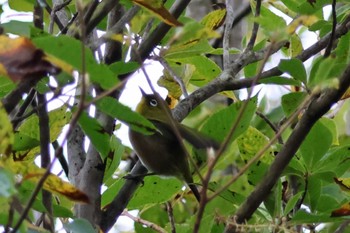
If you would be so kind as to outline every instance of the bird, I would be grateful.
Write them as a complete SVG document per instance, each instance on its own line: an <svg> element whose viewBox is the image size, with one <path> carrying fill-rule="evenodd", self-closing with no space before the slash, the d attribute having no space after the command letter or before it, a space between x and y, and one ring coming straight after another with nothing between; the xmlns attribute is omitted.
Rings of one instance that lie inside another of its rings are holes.
<svg viewBox="0 0 350 233"><path fill-rule="evenodd" d="M187 153L180 140L186 140L196 148L212 148L216 149L220 146L218 143L210 138L199 133L199 132L169 118L171 114L167 104L159 95L158 93L151 94L147 94L140 88L142 96L141 100L136 107L136 111L150 121L156 128L155 134L150 135L146 135L129 128L129 138L132 146L142 164L146 167L149 172L162 176L171 176L185 182L192 191L198 202L200 202L200 194L196 186L193 182L193 178L190 169ZM181 138L175 133L174 128L175 126Z"/></svg>

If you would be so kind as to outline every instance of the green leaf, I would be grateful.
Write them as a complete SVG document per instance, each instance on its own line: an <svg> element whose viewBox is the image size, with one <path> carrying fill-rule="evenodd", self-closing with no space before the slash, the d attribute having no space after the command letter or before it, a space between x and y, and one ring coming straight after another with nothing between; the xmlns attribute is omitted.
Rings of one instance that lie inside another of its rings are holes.
<svg viewBox="0 0 350 233"><path fill-rule="evenodd" d="M106 163L105 167L104 182L105 183L107 179L110 179L113 175L117 169L120 163L122 156L125 151L125 147L124 147L119 139L113 135L111 135L110 145L111 149L111 156L108 157Z"/></svg>
<svg viewBox="0 0 350 233"><path fill-rule="evenodd" d="M303 64L299 59L293 58L289 60L286 60L282 59L279 64L278 67L282 72L285 72L291 75L293 78L302 82L305 83L307 82L307 77L305 68Z"/></svg>
<svg viewBox="0 0 350 233"><path fill-rule="evenodd" d="M84 132L89 138L91 142L99 153L100 153L102 160L106 159L110 152L111 151L110 146L110 135L108 134L97 120L91 117L85 112L83 112L80 117L78 122Z"/></svg>
<svg viewBox="0 0 350 233"><path fill-rule="evenodd" d="M330 149L324 157L319 161L317 163L314 167L314 170L320 173L323 172L334 172L335 176L338 177L342 176L348 169L350 166L350 148L349 144L344 146L335 147L331 149Z"/></svg>
<svg viewBox="0 0 350 233"><path fill-rule="evenodd" d="M164 58L168 60L173 60L185 58L202 55L207 53L209 51L214 51L213 47L209 44L208 40L204 39L199 39L189 43L171 46L166 52Z"/></svg>
<svg viewBox="0 0 350 233"><path fill-rule="evenodd" d="M181 190L184 185L182 182L175 178L169 178L171 177L163 178L156 176L146 176L144 180L144 185L135 192L133 199L129 202L128 207L130 209L138 209L150 204L163 203L167 201L177 193Z"/></svg>
<svg viewBox="0 0 350 233"><path fill-rule="evenodd" d="M308 213L304 210L299 210L290 221L290 223L295 224L302 224L321 223L325 223L329 222L342 221L341 219L337 218L330 217L330 214L314 214Z"/></svg>
<svg viewBox="0 0 350 233"><path fill-rule="evenodd" d="M53 213L54 217L69 218L73 218L74 216L74 215L71 210L61 205L59 205L53 204Z"/></svg>
<svg viewBox="0 0 350 233"><path fill-rule="evenodd" d="M85 51L85 57L86 58L82 59L82 47L81 42L71 37L66 36L52 37L46 36L48 37L41 37L33 39L33 43L39 48L43 49L47 53L71 65L77 70L81 72L82 68L82 62L84 59L85 63L86 70L89 75L90 80L96 84L99 84L103 89L108 89L117 84L118 80L115 74L109 69L107 65L103 64L98 64L95 59L90 49L84 47Z"/></svg>
<svg viewBox="0 0 350 233"><path fill-rule="evenodd" d="M300 191L291 198L288 201L284 209L284 211L283 216L287 216L293 209L303 194L305 192L301 191Z"/></svg>
<svg viewBox="0 0 350 233"><path fill-rule="evenodd" d="M321 195L319 199L319 203L320 203L317 207L317 211L323 213L321 212L329 214L332 210L334 210L339 207L339 203L335 198L334 196L326 195Z"/></svg>
<svg viewBox="0 0 350 233"><path fill-rule="evenodd" d="M224 140L230 131L234 124L237 119L239 112L241 108L244 103L240 102L231 105L228 107L213 114L208 119L204 124L201 130L204 134L209 135L218 141L224 141ZM235 140L236 138L247 130L251 122L252 118L255 113L257 104L257 98L255 97L250 99L244 112L232 136L231 141Z"/></svg>
<svg viewBox="0 0 350 233"><path fill-rule="evenodd" d="M264 146L268 144L269 139L257 129L250 126L244 133L237 138L237 142L240 153L241 159L246 163L256 155ZM250 167L248 174L248 179L251 184L255 185L259 182L266 172L268 168L268 164L270 164L274 159L271 149L266 151L262 157L255 163Z"/></svg>
<svg viewBox="0 0 350 233"><path fill-rule="evenodd" d="M8 94L10 92L16 87L16 83L15 85L8 77L2 76L0 74L0 98L2 98Z"/></svg>
<svg viewBox="0 0 350 233"><path fill-rule="evenodd" d="M73 222L64 223L63 225L64 229L70 232L75 233L96 233L96 231L88 220L79 218L77 218L72 221Z"/></svg>
<svg viewBox="0 0 350 233"><path fill-rule="evenodd" d="M14 20L12 20L8 22L1 25L4 29L6 34L7 33L11 33L20 36L30 37L30 27L34 24L31 22L26 22Z"/></svg>
<svg viewBox="0 0 350 233"><path fill-rule="evenodd" d="M40 141L39 124L39 119L36 115L32 115L25 121L19 126L17 132L15 133L15 137L14 150L20 151L21 150L33 148L39 144L35 143ZM65 106L54 110L48 113L49 117L50 138L50 142L55 141L62 132L63 127L68 123L71 117L71 113L67 109Z"/></svg>
<svg viewBox="0 0 350 233"><path fill-rule="evenodd" d="M293 34L290 39L289 54L291 58L295 57L301 53L304 50L303 47L301 40L298 34Z"/></svg>
<svg viewBox="0 0 350 233"><path fill-rule="evenodd" d="M302 85L300 81L298 80L292 79L287 77L279 76L273 76L275 77L271 77L262 79L259 80L259 83L264 84L270 84L285 85L300 86Z"/></svg>
<svg viewBox="0 0 350 233"><path fill-rule="evenodd" d="M321 181L318 176L309 176L307 179L307 196L310 203L310 207L312 212L314 212L319 204L319 200L321 193L322 182Z"/></svg>
<svg viewBox="0 0 350 233"><path fill-rule="evenodd" d="M34 3L36 2L32 0L10 0L12 1L8 1L9 6L12 10L19 11L32 12L34 8Z"/></svg>
<svg viewBox="0 0 350 233"><path fill-rule="evenodd" d="M279 180L273 189L274 190L271 190L268 196L264 201L264 205L265 205L267 210L272 218L279 218L277 217L281 216L282 206L282 184L280 180Z"/></svg>
<svg viewBox="0 0 350 233"><path fill-rule="evenodd" d="M339 145L338 134L338 132L336 124L334 120L329 118L324 117L320 119L320 122L330 130L332 137L332 145Z"/></svg>
<svg viewBox="0 0 350 233"><path fill-rule="evenodd" d="M12 195L16 193L15 182L13 174L3 168L0 167L0 188L1 186L0 193L0 197L10 198Z"/></svg>
<svg viewBox="0 0 350 233"><path fill-rule="evenodd" d="M309 15L314 13L317 11L321 10L323 6L330 4L331 4L331 0L321 0L313 1L311 5L310 1L296 0L282 0L283 3L291 10L302 15Z"/></svg>
<svg viewBox="0 0 350 233"><path fill-rule="evenodd" d="M218 76L221 72L221 68L214 62L210 59L204 56L194 56L196 57L191 57L179 59L175 61L182 64L188 64L192 65L196 68L195 69L192 76L190 80L190 83L197 86L202 86L206 84Z"/></svg>
<svg viewBox="0 0 350 233"><path fill-rule="evenodd" d="M28 136L25 134L19 133L15 133L14 137L14 141L13 148L12 146L13 151L23 151L31 149L36 147L40 145L40 141L31 137L32 136Z"/></svg>
<svg viewBox="0 0 350 233"><path fill-rule="evenodd" d="M113 64L109 65L110 70L116 74L117 75L126 74L135 71L140 66L139 63L135 62L130 62L124 63L126 62L118 61L120 62L111 63Z"/></svg>
<svg viewBox="0 0 350 233"><path fill-rule="evenodd" d="M125 123L134 130L141 133L150 135L154 133L156 129L152 123L145 118L139 114L133 111L128 107L122 104L115 99L110 97L104 97L96 103L96 107L100 110L106 114L119 120Z"/></svg>
<svg viewBox="0 0 350 233"><path fill-rule="evenodd" d="M305 164L309 171L314 171L316 167L315 166L322 158L326 153L330 147L332 143L332 139L333 137L330 130L323 124L321 122L317 122L312 128L300 147L300 151Z"/></svg>
<svg viewBox="0 0 350 233"><path fill-rule="evenodd" d="M261 9L260 15L256 20L260 25L262 30L267 37L271 37L274 40L278 41L283 40L287 38L286 26L286 22L285 21L282 17L278 16L267 8L262 6Z"/></svg>
<svg viewBox="0 0 350 233"><path fill-rule="evenodd" d="M285 95L282 96L282 107L286 117L288 117L296 111L305 98L306 97L306 93L300 92L292 92L294 93L289 93Z"/></svg>

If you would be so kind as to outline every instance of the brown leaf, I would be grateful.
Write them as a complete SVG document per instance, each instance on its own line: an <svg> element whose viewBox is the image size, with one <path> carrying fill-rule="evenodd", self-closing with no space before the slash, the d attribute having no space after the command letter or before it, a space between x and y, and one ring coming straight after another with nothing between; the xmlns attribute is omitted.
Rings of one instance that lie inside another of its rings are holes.
<svg viewBox="0 0 350 233"><path fill-rule="evenodd" d="M331 216L331 217L335 217L348 216L350 215L350 203L345 203L347 204L343 204L339 209L332 211Z"/></svg>
<svg viewBox="0 0 350 233"><path fill-rule="evenodd" d="M22 37L17 38L13 39L3 35L0 35L0 74L8 76L11 80L15 82L19 82L26 79L39 79L44 76L48 74L58 74L60 71L60 69L51 63L45 60L45 55L43 51L35 47L29 39Z"/></svg>

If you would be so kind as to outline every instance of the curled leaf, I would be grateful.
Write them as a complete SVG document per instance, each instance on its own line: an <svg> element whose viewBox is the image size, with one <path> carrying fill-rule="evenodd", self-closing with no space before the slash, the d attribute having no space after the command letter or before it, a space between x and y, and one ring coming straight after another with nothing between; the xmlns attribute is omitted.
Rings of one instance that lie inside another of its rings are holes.
<svg viewBox="0 0 350 233"><path fill-rule="evenodd" d="M0 74L8 76L13 82L18 82L30 78L40 79L43 76L50 74L58 74L60 71L60 69L45 59L45 55L43 51L35 47L29 39L22 37L17 38L13 39L6 36L0 36Z"/></svg>
<svg viewBox="0 0 350 233"><path fill-rule="evenodd" d="M145 8L151 12L153 14L160 19L165 23L171 26L175 26L174 27L178 26L182 26L183 24L176 19L164 6L162 0L132 0L134 3Z"/></svg>
<svg viewBox="0 0 350 233"><path fill-rule="evenodd" d="M340 208L333 211L332 210L331 217L335 217L348 216L350 215L350 203L346 203L344 204L340 207Z"/></svg>

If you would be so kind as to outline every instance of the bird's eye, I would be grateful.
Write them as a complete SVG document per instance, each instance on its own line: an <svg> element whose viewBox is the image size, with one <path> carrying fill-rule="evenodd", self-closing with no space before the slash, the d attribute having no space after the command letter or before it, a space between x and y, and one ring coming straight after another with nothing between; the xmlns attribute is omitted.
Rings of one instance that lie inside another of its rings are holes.
<svg viewBox="0 0 350 233"><path fill-rule="evenodd" d="M149 102L151 106L155 107L159 104L158 103L156 99L151 99L150 102Z"/></svg>

